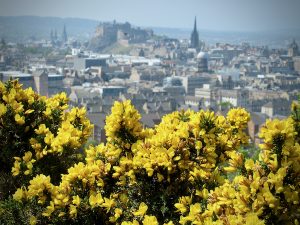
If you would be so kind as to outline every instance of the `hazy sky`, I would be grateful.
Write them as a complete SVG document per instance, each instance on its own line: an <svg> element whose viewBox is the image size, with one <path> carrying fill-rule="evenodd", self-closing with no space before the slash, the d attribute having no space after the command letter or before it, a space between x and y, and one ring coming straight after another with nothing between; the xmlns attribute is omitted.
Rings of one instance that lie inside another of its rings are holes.
<svg viewBox="0 0 300 225"><path fill-rule="evenodd" d="M0 16L33 15L44 16L73 17L93 19L101 21L111 21L114 19L121 22L127 21L138 26L154 26L165 27L192 28L193 24L194 16L197 16L198 26L199 29L219 30L240 30L245 31L249 30L280 29L300 28L300 0L105 0L8 0L0 0Z"/></svg>

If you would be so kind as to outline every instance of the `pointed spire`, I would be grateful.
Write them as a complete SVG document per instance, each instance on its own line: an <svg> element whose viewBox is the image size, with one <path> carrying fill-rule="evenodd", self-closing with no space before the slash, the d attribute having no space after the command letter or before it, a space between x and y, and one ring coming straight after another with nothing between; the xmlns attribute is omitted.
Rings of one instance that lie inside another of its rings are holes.
<svg viewBox="0 0 300 225"><path fill-rule="evenodd" d="M62 35L62 40L64 43L67 42L68 37L67 36L66 27L64 23L64 25Z"/></svg>
<svg viewBox="0 0 300 225"><path fill-rule="evenodd" d="M198 49L199 47L199 35L197 30L197 26L196 17L195 15L194 27L193 31L191 35L191 46L190 44L191 48L193 48Z"/></svg>
<svg viewBox="0 0 300 225"><path fill-rule="evenodd" d="M55 28L54 33L54 39L57 40L57 30Z"/></svg>
<svg viewBox="0 0 300 225"><path fill-rule="evenodd" d="M50 36L50 40L53 41L53 30L51 28Z"/></svg>

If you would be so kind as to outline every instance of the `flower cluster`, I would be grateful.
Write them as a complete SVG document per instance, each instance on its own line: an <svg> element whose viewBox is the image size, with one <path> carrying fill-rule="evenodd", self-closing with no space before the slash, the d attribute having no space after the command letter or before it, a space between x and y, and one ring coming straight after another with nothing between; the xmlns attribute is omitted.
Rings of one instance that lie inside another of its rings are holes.
<svg viewBox="0 0 300 225"><path fill-rule="evenodd" d="M59 178L61 173L65 173L69 167L79 160L75 158L79 151L80 147L85 143L91 133L92 126L87 118L85 109L73 108L69 111L68 100L65 93L61 93L49 98L37 94L30 88L26 89L22 89L22 85L16 80L11 80L4 83L0 82L0 162L3 174L10 174L15 177L8 180L7 183L14 182L12 187L19 187L28 183L31 178L38 174L53 175Z"/></svg>
<svg viewBox="0 0 300 225"><path fill-rule="evenodd" d="M56 179L53 174L33 173L35 165L41 162L47 162L49 156L64 157L64 152L75 152L89 135L90 124L85 118L85 111L81 109L73 109L66 112L64 103L66 99L62 96L57 96L51 100L44 100L43 117L47 117L47 122L36 124L31 133L29 146L33 150L16 157L12 172L16 175L35 174L27 186L20 187L12 197L23 205L36 203L40 209L30 211L28 221L32 224L75 224L168 225L181 224L228 225L299 224L300 212L299 202L300 188L300 166L299 123L295 110L300 109L297 104L293 106L294 114L285 120L268 120L259 135L265 141L260 147L259 160L247 159L238 149L247 144L249 138L245 132L250 116L243 108L231 109L226 116L218 115L212 112L198 111L186 111L174 112L163 117L161 122L152 129L144 129L140 121L141 116L129 101L115 102L111 114L107 117L105 128L108 142L86 148L83 161L74 163ZM51 123L58 118L60 122L57 124Z"/></svg>
<svg viewBox="0 0 300 225"><path fill-rule="evenodd" d="M226 161L231 160L233 165L239 165L236 150L241 144L247 143L247 137L243 130L249 119L248 113L242 109L236 109L236 118L240 122L232 124L232 111L227 117L217 116L213 113L201 111L197 112L189 111L175 112L164 117L161 123L151 130L144 130L139 121L141 117L129 101L115 103L111 115L107 117L106 130L109 142L95 146L90 146L86 151L85 163L79 163L70 168L67 174L63 175L60 184L53 187L45 210L42 215L50 219L60 218L64 220L73 219L80 220L83 214L95 213L95 209L100 219L120 224L157 224L162 223L169 224L180 223L184 224L197 218L206 206L208 198L209 191L224 183L225 165ZM50 131L43 126L35 131L38 135L44 135L45 139ZM187 194L194 197L183 197ZM187 201L190 205L183 205Z"/></svg>
<svg viewBox="0 0 300 225"><path fill-rule="evenodd" d="M106 131L107 140L127 149L129 149L131 144L137 141L142 135L141 130L142 132L142 125L139 121L141 117L137 110L132 106L130 101L128 100L123 102L116 102L112 108L112 113L106 119L105 131Z"/></svg>
<svg viewBox="0 0 300 225"><path fill-rule="evenodd" d="M300 148L299 144L296 140L297 132L295 132L294 120L289 118L281 121L276 119L272 121L268 120L265 125L261 130L260 137L264 139L264 144L261 144L261 151L259 156L259 160L255 162L251 159L246 159L243 167L242 174L235 177L232 182L227 182L211 191L208 198L208 206L203 215L213 216L214 215L221 219L227 218L230 216L241 216L246 215L251 212L264 219L266 224L275 224L279 223L288 224L298 224L300 212L299 206L300 190L299 170L300 168Z"/></svg>
<svg viewBox="0 0 300 225"><path fill-rule="evenodd" d="M63 151L71 150L75 150L79 148L87 139L90 134L91 126L90 122L85 118L86 110L84 109L73 108L70 112L63 113L61 116L61 125L56 129L52 131L44 124L40 124L35 131L36 136L30 139L30 143L35 152L36 158L39 159L43 158L46 154L63 154Z"/></svg>
<svg viewBox="0 0 300 225"><path fill-rule="evenodd" d="M21 173L25 174L23 175L28 175L32 173L33 163L37 160L33 159L32 158L32 153L29 151L25 153L25 154L22 158L18 157L14 157L15 160L14 165L12 169L12 175L15 176L19 175Z"/></svg>

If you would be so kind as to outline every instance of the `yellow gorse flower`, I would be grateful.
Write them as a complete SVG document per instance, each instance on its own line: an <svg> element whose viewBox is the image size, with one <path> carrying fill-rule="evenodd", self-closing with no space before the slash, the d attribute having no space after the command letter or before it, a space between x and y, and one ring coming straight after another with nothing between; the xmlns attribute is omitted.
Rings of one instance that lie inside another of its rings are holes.
<svg viewBox="0 0 300 225"><path fill-rule="evenodd" d="M40 174L31 179L27 188L18 189L14 196L15 200L20 201L36 199L39 205L44 208L42 215L48 219L77 220L83 215L95 214L110 223L127 225L132 224L209 224L252 225L273 224L275 219L287 224L298 224L300 188L299 184L300 164L300 149L296 119L291 117L284 120L268 120L260 132L260 137L264 139L258 160L247 159L238 151L241 146L248 143L249 138L245 132L250 116L245 110L240 108L230 110L226 116L221 116L211 112L200 111L194 112L190 110L172 113L164 116L161 122L152 129L144 129L140 121L141 116L129 101L115 103L110 114L106 120L105 130L108 138L106 143L88 147L85 151L84 160L73 164L61 177L60 183L55 185L50 182L50 176ZM12 173L16 175L22 174L31 168L34 174L34 167L38 160L45 159L49 156L62 156L67 151L75 151L80 148L90 133L92 126L85 116L86 110L75 108L65 112L67 100L65 95L58 95L50 100L44 100L45 106L42 115L48 121L36 125L32 130L34 134L30 139L30 145L33 151L29 150L15 157ZM25 124L30 123L26 116L37 113L13 102L23 97L15 91L10 91L4 100L14 105L14 110L25 116ZM57 116L61 122L54 128L46 123L53 120Z"/></svg>
<svg viewBox="0 0 300 225"><path fill-rule="evenodd" d="M144 216L147 211L148 207L143 201L139 206L138 210L134 212L133 213L134 216Z"/></svg>

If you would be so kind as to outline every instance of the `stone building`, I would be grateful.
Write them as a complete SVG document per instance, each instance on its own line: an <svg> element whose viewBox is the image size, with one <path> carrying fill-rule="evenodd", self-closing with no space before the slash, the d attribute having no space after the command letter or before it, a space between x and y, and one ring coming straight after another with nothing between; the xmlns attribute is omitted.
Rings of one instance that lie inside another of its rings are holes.
<svg viewBox="0 0 300 225"><path fill-rule="evenodd" d="M33 74L34 82L36 91L41 95L46 96L48 96L49 95L48 90L48 75L44 70L42 71L35 71ZM62 87L62 85L58 86L61 87ZM21 83L21 80L20 81Z"/></svg>
<svg viewBox="0 0 300 225"><path fill-rule="evenodd" d="M60 74L50 74L45 70L38 70L36 71L35 71L31 74L27 73L23 73L19 71L12 71L0 72L0 77L2 82L5 82L12 78L13 79L18 79L19 83L21 83L22 84L24 89L30 87L40 95L45 96L51 96L60 92L65 91L63 83L64 76Z"/></svg>
<svg viewBox="0 0 300 225"><path fill-rule="evenodd" d="M294 64L294 69L298 74L299 76L300 74L300 56L295 57L293 58Z"/></svg>
<svg viewBox="0 0 300 225"><path fill-rule="evenodd" d="M248 121L247 131L250 138L253 143L255 143L255 145L259 144L261 141L259 137L258 136L259 131L266 121L268 117L264 114L263 113L251 112L251 115L249 123Z"/></svg>
<svg viewBox="0 0 300 225"><path fill-rule="evenodd" d="M283 116L288 116L290 113L290 108L291 102L287 100L283 99L278 99L271 101L261 107L261 113L263 113L267 115L268 117L272 118L278 115Z"/></svg>
<svg viewBox="0 0 300 225"><path fill-rule="evenodd" d="M131 43L141 43L145 42L153 36L153 32L152 30L142 29L138 27L136 28L131 26L131 24L127 22L125 23L118 23L115 21L112 23L107 23L109 22L101 23L97 26L95 34L89 44L89 48L96 51L100 51L106 47L111 45L117 42L123 44L127 45Z"/></svg>
<svg viewBox="0 0 300 225"><path fill-rule="evenodd" d="M218 90L216 87L212 87L212 86L208 84L204 84L203 87L204 88L196 88L195 91L195 97L200 98L203 104L203 106L208 107L215 107L217 103L218 95Z"/></svg>
<svg viewBox="0 0 300 225"><path fill-rule="evenodd" d="M295 40L294 38L293 41L289 46L288 49L288 56L290 57L294 57L299 55L299 49L298 45Z"/></svg>
<svg viewBox="0 0 300 225"><path fill-rule="evenodd" d="M191 96L195 96L195 89L198 88L202 88L204 84L206 84L210 83L211 80L210 77L198 75L189 75L185 77L181 77L183 86L185 88L186 94Z"/></svg>
<svg viewBox="0 0 300 225"><path fill-rule="evenodd" d="M242 107L247 108L248 103L249 99L249 91L244 89L237 89L229 90L221 89L220 92L220 102L226 103L230 103L232 106L237 107Z"/></svg>
<svg viewBox="0 0 300 225"><path fill-rule="evenodd" d="M200 52L197 56L198 70L199 73L208 72L208 58L209 58L208 54L204 52Z"/></svg>
<svg viewBox="0 0 300 225"><path fill-rule="evenodd" d="M23 88L27 88L31 87L34 89L32 90L38 91L35 85L34 75L33 77L32 74L27 73L23 73L19 71L6 71L4 72L0 72L1 76L1 81L4 82L5 82L11 79L18 79L19 83L23 84Z"/></svg>

